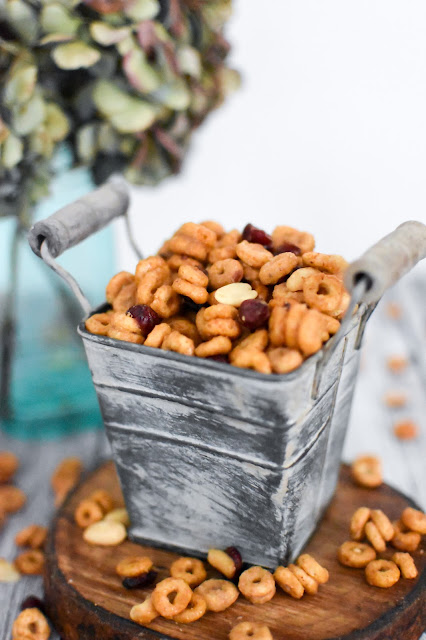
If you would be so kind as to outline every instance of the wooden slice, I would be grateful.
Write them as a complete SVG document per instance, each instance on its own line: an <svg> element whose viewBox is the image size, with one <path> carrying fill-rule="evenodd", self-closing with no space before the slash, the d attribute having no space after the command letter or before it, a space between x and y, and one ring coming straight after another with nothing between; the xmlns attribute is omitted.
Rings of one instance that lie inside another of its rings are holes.
<svg viewBox="0 0 426 640"><path fill-rule="evenodd" d="M339 545L349 538L348 529L350 518L355 508L363 505L381 509L392 519L398 519L401 512L411 501L385 484L377 490L362 489L353 484L347 467L343 467L336 495L317 531L305 549L330 571L330 581L320 586L317 596L306 595L300 600L294 600L279 589L272 601L263 605L251 604L241 596L233 606L221 613L207 613L201 620L189 625L180 625L159 617L147 629L130 621L129 613L132 606L144 600L153 588L125 590L114 568L120 560L131 555L150 555L161 579L169 576L168 569L177 554L157 548L141 546L129 541L117 547L93 547L83 541L82 531L74 522L73 513L77 504L97 489L102 488L111 491L119 507L123 502L113 463L107 462L83 482L60 510L53 525L47 552L47 568L45 582L46 598L49 615L64 640L227 640L231 628L243 620L256 621L268 625L275 640L417 640L426 625L424 601L426 577L425 556L420 549L413 554L420 576L414 580L402 579L390 589L371 587L366 583L363 569L350 569L339 565L336 556ZM382 556L390 558L394 550L390 547ZM213 570L209 570L209 577L221 577ZM229 540L230 544L238 546L238 540Z"/></svg>

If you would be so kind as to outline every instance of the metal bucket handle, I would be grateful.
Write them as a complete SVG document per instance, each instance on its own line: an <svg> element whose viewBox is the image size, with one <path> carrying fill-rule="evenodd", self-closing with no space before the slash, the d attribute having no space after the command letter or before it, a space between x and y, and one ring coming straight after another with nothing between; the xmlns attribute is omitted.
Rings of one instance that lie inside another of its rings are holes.
<svg viewBox="0 0 426 640"><path fill-rule="evenodd" d="M53 259L105 226L115 218L127 214L130 199L128 185L122 177L114 176L104 185L78 200L66 206L43 221L37 222L29 231L29 242L32 250L63 278L72 289L80 303L86 315L90 313L91 306L73 277ZM342 337L346 336L346 331L356 305L364 303L372 309L387 289L393 285L422 259L426 257L426 225L416 221L408 221L380 240L347 268L345 276L345 286L351 294L351 303L338 332L323 350L323 360L326 361ZM127 225L130 240L135 251L139 254L131 235L129 225ZM370 314L366 311L363 325Z"/></svg>

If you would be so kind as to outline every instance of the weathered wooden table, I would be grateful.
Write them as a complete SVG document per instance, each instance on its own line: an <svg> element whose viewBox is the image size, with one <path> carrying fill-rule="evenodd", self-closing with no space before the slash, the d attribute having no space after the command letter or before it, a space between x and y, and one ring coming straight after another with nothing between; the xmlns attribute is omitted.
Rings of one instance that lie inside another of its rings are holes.
<svg viewBox="0 0 426 640"><path fill-rule="evenodd" d="M426 509L426 303L426 280L417 277L406 279L391 292L379 306L369 325L365 340L362 364L354 401L350 427L345 448L345 460L349 461L358 454L365 452L377 453L383 460L385 480L414 499L417 503ZM57 441L38 443L19 442L0 434L0 450L13 450L19 457L22 465L15 481L28 495L28 503L24 510L12 517L0 534L0 556L10 560L17 554L13 536L26 525L33 522L42 524L48 522L54 510L49 480L54 468L64 456L79 455L88 469L94 467L103 458L108 457L109 451L103 432L99 431L91 433L81 434ZM0 584L0 640L10 640L13 621L25 596L29 594L42 595L41 578L27 577L14 584ZM402 417L410 417L419 424L420 434L416 440L404 442L395 438L392 431L393 422ZM383 394L393 390L404 391L408 397L407 407L391 410L383 402ZM399 375L393 374L386 368L386 358L391 355L406 355L411 360L408 369ZM389 318L386 307L391 300L401 305L402 315L400 319ZM51 640L59 640L55 633ZM426 640L426 633L421 639Z"/></svg>

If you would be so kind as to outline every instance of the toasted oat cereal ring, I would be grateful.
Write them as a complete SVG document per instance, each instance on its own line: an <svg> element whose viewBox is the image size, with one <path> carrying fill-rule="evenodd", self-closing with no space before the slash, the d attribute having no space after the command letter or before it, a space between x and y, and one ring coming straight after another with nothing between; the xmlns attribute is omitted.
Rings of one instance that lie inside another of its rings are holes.
<svg viewBox="0 0 426 640"><path fill-rule="evenodd" d="M352 464L351 469L352 476L355 482L359 485L366 488L375 488L381 485L383 481L382 471L382 467L380 459L374 456L367 455L358 457Z"/></svg>
<svg viewBox="0 0 426 640"><path fill-rule="evenodd" d="M252 289L257 293L257 299L259 299L268 303L271 297L271 293L269 287L268 287L259 281L261 280L253 280L251 284L252 285Z"/></svg>
<svg viewBox="0 0 426 640"><path fill-rule="evenodd" d="M409 553L398 552L393 554L392 560L399 568L403 577L406 579L413 579L417 577L418 573L416 566L412 557Z"/></svg>
<svg viewBox="0 0 426 640"><path fill-rule="evenodd" d="M0 486L0 508L7 513L14 513L18 511L25 505L27 498L23 491L18 488L14 486L6 485L8 486Z"/></svg>
<svg viewBox="0 0 426 640"><path fill-rule="evenodd" d="M233 305L215 304L209 307L200 309L196 316L196 325L201 337L205 340L217 336L224 336L233 339L237 338L241 332L241 328L237 320L238 311Z"/></svg>
<svg viewBox="0 0 426 640"><path fill-rule="evenodd" d="M250 622L241 622L234 627L231 631L229 635L229 640L273 640L273 637L268 627L264 625L259 624Z"/></svg>
<svg viewBox="0 0 426 640"><path fill-rule="evenodd" d="M273 246L275 250L279 249L284 243L289 243L298 247L302 254L313 251L315 244L314 238L309 232L301 231L291 227L282 225L275 228L272 234Z"/></svg>
<svg viewBox="0 0 426 640"><path fill-rule="evenodd" d="M201 339L197 329L195 323L186 317L182 316L175 316L168 319L167 323L173 331L175 330L193 340L194 344L198 345L200 343Z"/></svg>
<svg viewBox="0 0 426 640"><path fill-rule="evenodd" d="M180 624L188 624L196 621L200 619L205 613L207 609L207 605L205 599L199 594L193 593L190 601L186 609L179 614L175 615L172 619L176 622Z"/></svg>
<svg viewBox="0 0 426 640"><path fill-rule="evenodd" d="M413 420L405 419L404 420L400 420L395 423L393 429L394 435L401 440L411 440L417 438L419 431L419 427Z"/></svg>
<svg viewBox="0 0 426 640"><path fill-rule="evenodd" d="M90 499L98 503L102 509L105 515L106 514L114 509L114 501L110 493L102 489L98 489L90 495Z"/></svg>
<svg viewBox="0 0 426 640"><path fill-rule="evenodd" d="M376 526L382 537L386 541L390 541L394 535L394 528L391 522L387 516L382 511L377 509L371 511L371 519Z"/></svg>
<svg viewBox="0 0 426 640"><path fill-rule="evenodd" d="M338 555L339 562L345 566L356 568L363 568L370 562L376 559L376 552L370 545L355 541L348 541L339 546Z"/></svg>
<svg viewBox="0 0 426 640"><path fill-rule="evenodd" d="M377 552L381 552L385 551L386 547L386 543L384 539L376 525L371 521L366 523L364 531L366 537Z"/></svg>
<svg viewBox="0 0 426 640"><path fill-rule="evenodd" d="M21 574L28 575L42 575L43 573L45 561L45 557L43 552L37 549L26 551L17 556L14 561L15 566Z"/></svg>
<svg viewBox="0 0 426 640"><path fill-rule="evenodd" d="M185 557L181 557L172 563L170 570L171 577L184 580L191 588L199 585L205 580L207 575L203 562L197 558Z"/></svg>
<svg viewBox="0 0 426 640"><path fill-rule="evenodd" d="M361 507L356 510L352 516L350 524L350 533L352 539L358 541L362 539L364 535L364 529L366 524L370 518L371 510L366 507Z"/></svg>
<svg viewBox="0 0 426 640"><path fill-rule="evenodd" d="M192 596L192 591L188 584L182 579L170 577L163 580L157 584L152 594L152 602L154 607L161 616L168 617L172 617L179 614L187 608Z"/></svg>
<svg viewBox="0 0 426 640"><path fill-rule="evenodd" d="M108 520L103 520L92 524L86 528L83 534L83 539L89 544L101 546L116 546L122 543L127 538L127 532L125 526L120 522Z"/></svg>
<svg viewBox="0 0 426 640"><path fill-rule="evenodd" d="M288 302L282 306L275 306L272 310L269 320L269 336L271 344L276 347L280 347L286 345L286 326L287 316L291 307L291 306Z"/></svg>
<svg viewBox="0 0 426 640"><path fill-rule="evenodd" d="M298 350L286 348L274 348L267 353L274 373L280 374L284 374L292 371L299 367L303 362L303 357Z"/></svg>
<svg viewBox="0 0 426 640"><path fill-rule="evenodd" d="M299 291L293 292L288 289L286 282L279 284L275 285L273 292L273 299L270 303L274 306L281 306L287 302L295 302L304 303L304 299L303 292Z"/></svg>
<svg viewBox="0 0 426 640"><path fill-rule="evenodd" d="M411 531L417 532L422 535L426 535L426 514L419 510L415 509L411 507L406 507L401 515L401 520L404 525Z"/></svg>
<svg viewBox="0 0 426 640"><path fill-rule="evenodd" d="M174 290L172 286L168 284L164 284L155 291L151 306L154 311L162 318L169 318L179 312L181 301L178 294Z"/></svg>
<svg viewBox="0 0 426 640"><path fill-rule="evenodd" d="M195 355L202 358L210 357L215 355L219 355L228 354L232 349L232 343L230 339L226 337L222 336L216 336L208 341L203 343L196 347L195 351Z"/></svg>
<svg viewBox="0 0 426 640"><path fill-rule="evenodd" d="M392 546L399 550L404 551L411 552L415 551L418 547L421 541L421 537L419 533L410 531L406 532L396 531L391 541Z"/></svg>
<svg viewBox="0 0 426 640"><path fill-rule="evenodd" d="M329 574L328 570L320 565L311 555L307 554L302 554L297 560L297 565L300 567L320 584L326 583L329 579Z"/></svg>
<svg viewBox="0 0 426 640"><path fill-rule="evenodd" d="M151 596L148 596L145 601L137 605L133 606L130 612L130 618L135 622L142 625L150 624L159 614L153 605Z"/></svg>
<svg viewBox="0 0 426 640"><path fill-rule="evenodd" d="M194 355L195 351L194 343L191 339L177 331L171 331L165 338L162 344L162 349L171 351L190 356Z"/></svg>
<svg viewBox="0 0 426 640"><path fill-rule="evenodd" d="M123 287L116 297L114 299L112 303L113 310L120 313L124 313L135 304L137 287L136 282L133 282Z"/></svg>
<svg viewBox="0 0 426 640"><path fill-rule="evenodd" d="M110 326L108 332L109 337L120 341L124 341L136 344L143 344L144 340L143 336L129 331L126 331Z"/></svg>
<svg viewBox="0 0 426 640"><path fill-rule="evenodd" d="M206 286L198 286L187 281L180 277L177 277L174 281L172 287L175 293L188 297L192 300L197 304L203 304L207 302L208 298L208 294Z"/></svg>
<svg viewBox="0 0 426 640"><path fill-rule="evenodd" d="M162 286L169 283L170 279L170 270L165 267L157 268L145 274L140 281L136 293L136 304L146 304L152 306L155 292Z"/></svg>
<svg viewBox="0 0 426 640"><path fill-rule="evenodd" d="M306 277L303 281L303 291L306 302L311 307L323 313L329 313L334 311L339 308L340 303L343 293L343 284L337 277L326 274L318 273Z"/></svg>
<svg viewBox="0 0 426 640"><path fill-rule="evenodd" d="M304 587L294 573L288 568L280 566L275 570L274 577L277 584L287 593L291 596L296 599L302 598L304 591Z"/></svg>
<svg viewBox="0 0 426 640"><path fill-rule="evenodd" d="M348 265L347 261L341 256L311 252L305 252L302 257L303 263L308 267L312 267L332 274L336 274L340 275L347 269Z"/></svg>
<svg viewBox="0 0 426 640"><path fill-rule="evenodd" d="M157 348L161 347L166 337L170 334L172 330L168 323L162 323L155 326L153 330L149 333L145 341L144 345L150 347Z"/></svg>
<svg viewBox="0 0 426 640"><path fill-rule="evenodd" d="M296 269L287 279L285 283L281 283L286 285L287 290L292 293L303 292L303 286L305 279L311 276L320 274L321 272L316 269L308 267L301 267L303 268ZM281 284L276 286L282 286Z"/></svg>
<svg viewBox="0 0 426 640"><path fill-rule="evenodd" d="M259 275L260 282L265 285L274 285L282 278L292 272L295 267L299 264L299 259L293 252L285 252L274 257L260 268Z"/></svg>
<svg viewBox="0 0 426 640"><path fill-rule="evenodd" d="M105 313L101 313L95 314L91 316L86 320L85 324L85 328L91 333L95 335L107 336L112 314L110 311Z"/></svg>
<svg viewBox="0 0 426 640"><path fill-rule="evenodd" d="M288 568L296 577L302 585L307 594L314 595L318 592L318 582L310 576L300 567L291 563Z"/></svg>
<svg viewBox="0 0 426 640"><path fill-rule="evenodd" d="M216 262L208 268L209 280L210 284L213 289L218 289L229 284L240 282L244 276L244 271L243 267L239 261L234 259L225 259Z"/></svg>
<svg viewBox="0 0 426 640"><path fill-rule="evenodd" d="M14 640L48 640L51 633L49 625L43 613L38 608L29 608L23 610L14 621L12 629L12 635Z"/></svg>
<svg viewBox="0 0 426 640"><path fill-rule="evenodd" d="M167 269L167 264L165 260L160 256L150 256L150 257L140 260L137 265L135 271L135 278L139 283L148 272L153 271L157 269Z"/></svg>
<svg viewBox="0 0 426 640"><path fill-rule="evenodd" d="M328 339L328 333L324 333L324 324L322 318L322 314L313 309L308 309L301 319L297 335L298 346L304 356L308 357L319 351L322 347L323 342Z"/></svg>
<svg viewBox="0 0 426 640"><path fill-rule="evenodd" d="M381 559L377 560L374 560L366 566L365 571L366 580L370 585L382 588L388 588L394 585L400 579L400 571L398 567L394 562Z"/></svg>
<svg viewBox="0 0 426 640"><path fill-rule="evenodd" d="M106 288L106 299L108 303L112 304L114 300L123 288L124 287L134 282L135 278L133 274L125 271L122 271L113 276L109 282Z"/></svg>
<svg viewBox="0 0 426 640"><path fill-rule="evenodd" d="M83 499L78 505L74 513L74 518L79 527L84 528L84 529L93 524L102 520L104 516L104 512L102 508L99 503L91 499Z"/></svg>
<svg viewBox="0 0 426 640"><path fill-rule="evenodd" d="M136 577L142 574L147 573L151 570L153 566L153 562L149 557L143 556L134 556L132 557L128 557L120 561L116 567L116 572L119 576L124 577Z"/></svg>
<svg viewBox="0 0 426 640"><path fill-rule="evenodd" d="M190 257L185 255L174 254L167 260L167 264L172 271L177 272L182 265L189 265L200 268L203 266L201 262Z"/></svg>
<svg viewBox="0 0 426 640"><path fill-rule="evenodd" d="M239 579L238 586L241 592L251 603L262 604L272 599L276 591L275 583L273 575L265 569L259 566L253 566L242 573Z"/></svg>
<svg viewBox="0 0 426 640"><path fill-rule="evenodd" d="M195 593L200 595L205 599L208 611L220 612L225 610L231 606L237 599L239 595L238 589L236 587L233 583L226 580L218 579L211 579L205 581L195 589Z"/></svg>
<svg viewBox="0 0 426 640"><path fill-rule="evenodd" d="M251 333L250 333L239 341L235 349L249 349L247 348L255 349L261 351L265 350L268 345L269 338L268 335L268 331L265 329L259 329Z"/></svg>
<svg viewBox="0 0 426 640"><path fill-rule="evenodd" d="M38 549L42 548L45 542L47 535L47 529L48 528L33 524L28 526L16 534L15 539L15 545L23 547L28 547L32 549Z"/></svg>
<svg viewBox="0 0 426 640"><path fill-rule="evenodd" d="M323 319L326 332L330 335L334 335L339 329L341 325L340 326L340 321L335 318L330 316L331 315L322 314L322 319Z"/></svg>
<svg viewBox="0 0 426 640"><path fill-rule="evenodd" d="M237 256L236 252L236 248L237 244L222 246L213 247L208 254L208 262L213 264L222 260L231 259L235 259Z"/></svg>
<svg viewBox="0 0 426 640"><path fill-rule="evenodd" d="M299 304L295 303L290 305L290 306L286 320L285 335L285 344L290 348L298 349L299 345L299 331L301 327L302 321L308 313L308 310L305 304ZM308 332L312 329L308 328ZM310 340L312 336L308 336Z"/></svg>
<svg viewBox="0 0 426 640"><path fill-rule="evenodd" d="M245 263L252 267L260 269L266 263L273 259L274 255L261 244L253 243L244 240L236 245L236 250L237 256Z"/></svg>
<svg viewBox="0 0 426 640"><path fill-rule="evenodd" d="M207 560L211 566L212 566L229 579L234 578L236 571L236 567L235 563L233 559L229 554L222 550L216 549L210 549L208 552Z"/></svg>
<svg viewBox="0 0 426 640"><path fill-rule="evenodd" d="M70 457L64 459L59 463L51 477L51 485L56 495L55 500L55 505L58 506L69 492L78 482L81 476L82 468L82 463L80 459L75 457Z"/></svg>
<svg viewBox="0 0 426 640"><path fill-rule="evenodd" d="M13 476L18 468L19 464L18 458L12 452L6 451L0 451L0 484L8 482Z"/></svg>

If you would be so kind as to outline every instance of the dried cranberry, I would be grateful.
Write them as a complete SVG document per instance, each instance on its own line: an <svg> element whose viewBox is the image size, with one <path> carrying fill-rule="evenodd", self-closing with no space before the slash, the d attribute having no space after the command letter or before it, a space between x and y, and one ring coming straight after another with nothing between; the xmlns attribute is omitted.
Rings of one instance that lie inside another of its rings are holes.
<svg viewBox="0 0 426 640"><path fill-rule="evenodd" d="M271 236L264 231L255 227L249 223L244 229L242 235L243 239L249 242L254 243L260 244L268 248L272 246L272 240Z"/></svg>
<svg viewBox="0 0 426 640"><path fill-rule="evenodd" d="M134 318L138 322L143 336L146 337L153 329L157 325L161 322L161 318L151 307L147 305L142 304L140 305L136 305L128 309L127 314Z"/></svg>
<svg viewBox="0 0 426 640"><path fill-rule="evenodd" d="M156 571L149 571L138 576L132 577L127 577L123 579L122 584L126 589L142 588L151 585L156 579L158 575Z"/></svg>
<svg viewBox="0 0 426 640"><path fill-rule="evenodd" d="M254 299L256 300L247 300L242 303L239 309L239 318L242 325L250 330L255 330L265 325L269 318L270 313L268 304L263 301Z"/></svg>
<svg viewBox="0 0 426 640"><path fill-rule="evenodd" d="M287 242L283 242L278 248L274 250L274 254L277 255L282 253L289 252L293 253L298 256L302 254L300 247L291 243Z"/></svg>
<svg viewBox="0 0 426 640"><path fill-rule="evenodd" d="M22 602L20 606L20 610L23 611L23 610L31 608L35 608L39 609L42 613L45 613L45 605L43 601L36 596L32 595L28 595Z"/></svg>
<svg viewBox="0 0 426 640"><path fill-rule="evenodd" d="M225 363L229 364L229 360L227 356L225 355L212 355L214 356L209 356L205 359L212 360L218 362Z"/></svg>
<svg viewBox="0 0 426 640"><path fill-rule="evenodd" d="M227 553L232 559L235 565L236 569L236 574L241 570L243 562L242 563L242 558L241 554L237 548L232 546L225 549L225 553Z"/></svg>

